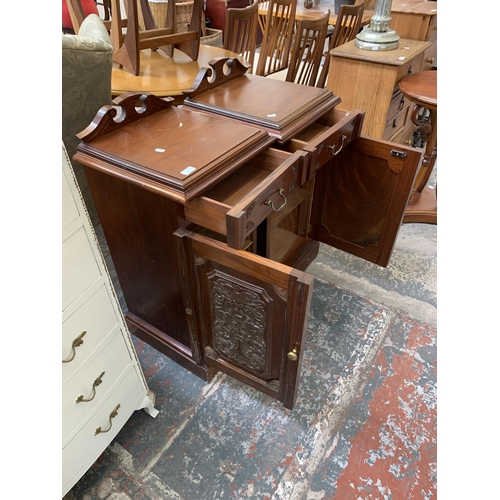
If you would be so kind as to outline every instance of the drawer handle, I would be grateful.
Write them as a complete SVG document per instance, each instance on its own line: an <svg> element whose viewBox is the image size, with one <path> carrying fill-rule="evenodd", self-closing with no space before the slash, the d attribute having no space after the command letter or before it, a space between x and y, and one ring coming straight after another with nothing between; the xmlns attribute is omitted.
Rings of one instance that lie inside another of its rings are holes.
<svg viewBox="0 0 500 500"><path fill-rule="evenodd" d="M72 345L72 353L69 359L65 360L62 360L62 363L68 363L72 361L75 358L76 354L76 348L84 343L82 339L86 335L87 331L83 331L80 335L73 340Z"/></svg>
<svg viewBox="0 0 500 500"><path fill-rule="evenodd" d="M404 105L404 95L401 99L399 109L400 112L403 109Z"/></svg>
<svg viewBox="0 0 500 500"><path fill-rule="evenodd" d="M340 147L336 152L335 150L336 146L335 145L331 145L328 147L332 155L334 156L340 153L342 150L343 149L346 137L346 135L342 135L341 138L341 143Z"/></svg>
<svg viewBox="0 0 500 500"><path fill-rule="evenodd" d="M283 193L284 189L283 188L279 188L279 190L278 194L284 199L284 202L277 210L274 206L272 201L270 200L269 200L263 203L266 204L264 205L271 206L272 210L276 212L280 211L286 204L287 202L287 200L284 194Z"/></svg>
<svg viewBox="0 0 500 500"><path fill-rule="evenodd" d="M109 419L109 427L105 430L104 430L100 427L97 428L94 435L97 435L101 433L105 433L110 431L112 427L112 419L116 417L118 413L118 409L120 408L120 404L118 404L115 408L110 414Z"/></svg>
<svg viewBox="0 0 500 500"><path fill-rule="evenodd" d="M83 395L81 395L76 399L76 403L85 402L89 402L93 400L96 394L96 387L100 385L102 382L102 377L103 377L105 373L104 371L99 375L100 376L94 380L92 387L92 394L90 398L86 399L85 400Z"/></svg>

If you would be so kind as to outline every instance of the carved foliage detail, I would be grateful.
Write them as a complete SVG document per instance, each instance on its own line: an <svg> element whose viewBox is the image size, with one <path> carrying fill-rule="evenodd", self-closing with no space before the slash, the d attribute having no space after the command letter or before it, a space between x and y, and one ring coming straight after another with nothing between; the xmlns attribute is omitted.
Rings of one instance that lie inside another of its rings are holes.
<svg viewBox="0 0 500 500"><path fill-rule="evenodd" d="M266 335L268 315L270 314L270 299L265 290L253 286L218 273L214 273L210 276L212 285L213 317L212 331L213 335L213 347L218 354L257 374L262 373L265 367L266 359Z"/></svg>

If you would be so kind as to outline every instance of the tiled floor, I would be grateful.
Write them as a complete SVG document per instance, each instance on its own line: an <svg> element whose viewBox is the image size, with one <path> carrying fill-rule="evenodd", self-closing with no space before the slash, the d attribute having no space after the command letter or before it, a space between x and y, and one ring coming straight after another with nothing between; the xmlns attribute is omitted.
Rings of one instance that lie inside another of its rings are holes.
<svg viewBox="0 0 500 500"><path fill-rule="evenodd" d="M159 414L155 420L142 411L135 412L110 446L87 473L66 496L64 500L161 500L264 499L281 500L436 499L436 246L437 226L410 223L402 227L390 265L384 269L327 247L321 247L320 254L307 270L316 276L298 400L293 411L286 410L279 403L221 373L208 385L136 338L136 348L149 385L156 395Z"/></svg>

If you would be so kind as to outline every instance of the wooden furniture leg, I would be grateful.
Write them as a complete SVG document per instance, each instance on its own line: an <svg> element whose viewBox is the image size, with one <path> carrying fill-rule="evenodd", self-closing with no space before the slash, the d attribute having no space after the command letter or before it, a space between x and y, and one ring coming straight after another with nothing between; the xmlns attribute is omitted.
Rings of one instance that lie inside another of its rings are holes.
<svg viewBox="0 0 500 500"><path fill-rule="evenodd" d="M403 223L419 222L426 223L437 224L437 186L434 188L428 186L427 184L432 173L437 156L437 111L418 104L414 106L412 113L412 121L416 125L417 131L426 135L426 147L423 161L415 182L415 189L405 212ZM426 109L429 111L429 120L425 122L423 118L419 118L420 113Z"/></svg>
<svg viewBox="0 0 500 500"><path fill-rule="evenodd" d="M405 97L414 103L411 118L418 131L426 136L426 147L423 161L415 181L413 191L403 219L403 223L416 222L437 224L437 188L432 188L427 185L435 164L437 155L437 71L423 71L418 73L406 76L398 84L399 88ZM429 112L428 122L425 119L425 111Z"/></svg>

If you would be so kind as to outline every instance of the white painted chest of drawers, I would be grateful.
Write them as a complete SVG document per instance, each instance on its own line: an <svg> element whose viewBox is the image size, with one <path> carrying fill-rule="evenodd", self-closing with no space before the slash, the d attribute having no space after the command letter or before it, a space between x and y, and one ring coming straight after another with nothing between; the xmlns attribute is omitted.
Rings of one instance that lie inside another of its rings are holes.
<svg viewBox="0 0 500 500"><path fill-rule="evenodd" d="M154 407L154 395L148 388L123 316L102 254L80 193L74 174L63 144L62 151L62 277L62 497L66 494L83 475L110 443L135 410L143 409L154 418L159 413Z"/></svg>

